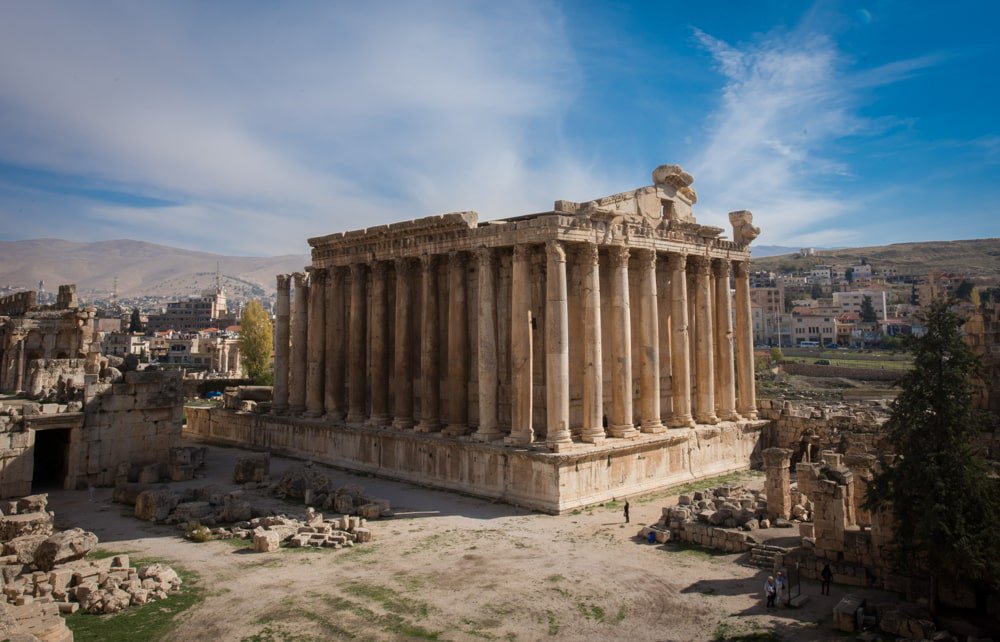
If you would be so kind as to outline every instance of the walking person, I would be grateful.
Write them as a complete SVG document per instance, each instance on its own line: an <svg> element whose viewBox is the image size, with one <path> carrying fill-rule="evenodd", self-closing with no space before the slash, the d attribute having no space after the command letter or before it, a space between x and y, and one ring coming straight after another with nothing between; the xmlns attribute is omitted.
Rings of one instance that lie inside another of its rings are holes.
<svg viewBox="0 0 1000 642"><path fill-rule="evenodd" d="M779 608L783 607L786 603L788 591L787 581L782 571L778 571L775 579L776 591L776 603Z"/></svg>
<svg viewBox="0 0 1000 642"><path fill-rule="evenodd" d="M822 583L821 588L821 594L826 595L830 595L830 585L833 575L832 571L828 562L826 562L821 572Z"/></svg>
<svg viewBox="0 0 1000 642"><path fill-rule="evenodd" d="M775 579L773 576L769 576L764 585L766 597L766 609L769 610L774 609L777 592L777 588L775 583Z"/></svg>
<svg viewBox="0 0 1000 642"><path fill-rule="evenodd" d="M629 509L630 511L630 505L627 499L626 500L624 506L624 516L625 522L626 524L630 522Z"/></svg>

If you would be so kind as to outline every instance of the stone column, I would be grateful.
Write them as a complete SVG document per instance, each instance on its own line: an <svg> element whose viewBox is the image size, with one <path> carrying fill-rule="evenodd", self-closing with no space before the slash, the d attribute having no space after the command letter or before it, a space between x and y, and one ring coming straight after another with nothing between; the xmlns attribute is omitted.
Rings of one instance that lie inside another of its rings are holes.
<svg viewBox="0 0 1000 642"><path fill-rule="evenodd" d="M603 425L603 383L601 305L599 270L599 250L596 244L589 243L584 245L580 255L584 272L581 286L583 307L584 352L583 401L583 424L580 438L586 443L598 443L603 441L606 437Z"/></svg>
<svg viewBox="0 0 1000 642"><path fill-rule="evenodd" d="M14 392L16 394L24 392L24 379L26 372L26 336L22 336L18 343L18 353L17 372L16 372Z"/></svg>
<svg viewBox="0 0 1000 642"><path fill-rule="evenodd" d="M481 441L491 441L502 436L498 426L497 390L498 382L498 368L496 316L495 255L491 248L483 247L477 252L478 266L478 383L479 425L474 437Z"/></svg>
<svg viewBox="0 0 1000 642"><path fill-rule="evenodd" d="M714 424L719 421L715 413L714 386L714 367L713 332L710 278L711 262L707 257L692 257L694 264L696 280L696 309L695 316L697 325L695 338L696 356L695 362L697 378L695 416L697 423Z"/></svg>
<svg viewBox="0 0 1000 642"><path fill-rule="evenodd" d="M438 285L436 255L426 254L421 257L422 290L421 303L421 395L421 418L414 431L425 433L440 431L439 396L439 382Z"/></svg>
<svg viewBox="0 0 1000 642"><path fill-rule="evenodd" d="M666 430L660 418L660 404L658 310L656 279L656 266L657 256L655 250L643 251L640 257L640 327L641 333L640 378L641 426L642 433L660 433Z"/></svg>
<svg viewBox="0 0 1000 642"><path fill-rule="evenodd" d="M737 411L743 417L749 419L757 419L754 372L753 337L749 280L749 261L738 261L734 265L736 292L736 361L738 397L737 402Z"/></svg>
<svg viewBox="0 0 1000 642"><path fill-rule="evenodd" d="M731 298L729 285L730 271L730 262L726 260L717 260L713 262L716 293L716 306L715 304L718 344L717 360L719 388L717 392L720 419L728 421L740 420L736 407L733 332Z"/></svg>
<svg viewBox="0 0 1000 642"><path fill-rule="evenodd" d="M272 412L276 414L282 414L288 411L289 393L289 366L290 330L290 275L278 274L277 279L277 295L275 309L274 347L274 378Z"/></svg>
<svg viewBox="0 0 1000 642"><path fill-rule="evenodd" d="M351 265L351 291L348 352L349 394L348 423L361 423L367 419L366 405L366 364L367 332L367 298L366 294L367 264L356 263Z"/></svg>
<svg viewBox="0 0 1000 642"><path fill-rule="evenodd" d="M411 260L406 258L396 258L395 263L396 285L395 308L394 378L394 414L393 427L402 430L413 428L413 379L411 370L410 341L411 305L411 275L413 264Z"/></svg>
<svg viewBox="0 0 1000 642"><path fill-rule="evenodd" d="M511 297L511 432L505 441L512 445L527 445L533 442L532 411L532 348L531 325L532 321L530 291L530 264L531 248L527 245L516 245L513 251Z"/></svg>
<svg viewBox="0 0 1000 642"><path fill-rule="evenodd" d="M790 464L791 450L780 448L769 448L763 451L764 464L766 476L765 483L765 489L767 504L767 513L769 518L774 519L778 518L789 519L791 507L790 486Z"/></svg>
<svg viewBox="0 0 1000 642"><path fill-rule="evenodd" d="M326 326L325 314L326 310L326 269L311 269L308 308L308 344L306 390L306 417L321 417L324 412L324 369Z"/></svg>
<svg viewBox="0 0 1000 642"><path fill-rule="evenodd" d="M672 332L671 349L672 402L673 412L670 423L671 427L680 428L694 426L691 411L691 387L690 354L688 323L687 278L686 268L687 258L685 254L669 254L668 263L671 274L671 328Z"/></svg>
<svg viewBox="0 0 1000 642"><path fill-rule="evenodd" d="M629 250L625 247L612 247L610 253L612 274L611 279L611 301L614 324L612 332L612 405L608 431L611 437L633 438L639 434L633 424L632 358L631 351L631 329L628 274Z"/></svg>
<svg viewBox="0 0 1000 642"><path fill-rule="evenodd" d="M442 432L450 436L464 435L468 430L468 328L466 292L466 255L462 252L454 251L449 254L449 282L448 357L448 423Z"/></svg>
<svg viewBox="0 0 1000 642"><path fill-rule="evenodd" d="M546 408L547 430L546 443L550 450L557 452L565 450L573 444L569 424L569 351L568 306L566 274L566 255L561 243L551 240L546 243L547 262L546 281L545 349L546 353Z"/></svg>
<svg viewBox="0 0 1000 642"><path fill-rule="evenodd" d="M339 422L345 418L344 391L346 365L345 360L344 295L344 270L340 268L330 268L327 278L325 360L325 398L324 403L327 419Z"/></svg>
<svg viewBox="0 0 1000 642"><path fill-rule="evenodd" d="M390 421L389 406L388 326L387 297L387 262L375 261L372 267L372 291L370 341L371 345L371 371L370 375L371 405L370 423L374 425L382 425Z"/></svg>
<svg viewBox="0 0 1000 642"><path fill-rule="evenodd" d="M301 414L305 409L307 365L307 343L308 307L309 289L306 275L302 273L294 273L293 277L295 285L295 297L292 310L291 323L291 360L289 382L289 411L294 414Z"/></svg>

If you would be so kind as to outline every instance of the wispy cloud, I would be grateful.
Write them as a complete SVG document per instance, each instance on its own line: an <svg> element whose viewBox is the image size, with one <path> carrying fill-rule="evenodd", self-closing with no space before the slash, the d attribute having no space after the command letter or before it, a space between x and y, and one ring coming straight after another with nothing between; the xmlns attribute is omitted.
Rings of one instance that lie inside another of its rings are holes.
<svg viewBox="0 0 1000 642"><path fill-rule="evenodd" d="M554 125L577 91L580 75L557 10L546 3L516 2L494 7L456 2L422 4L389 2L364 7L347 4L244 5L236 12L198 3L161 5L150 4L8 3L0 9L0 161L97 180L103 187L182 203L144 215L141 209L100 205L62 217L68 233L89 234L88 223L103 227L113 221L129 230L153 223L162 240L191 239L190 224L240 232L215 242L227 250L269 254L304 250L307 236L458 209L478 209L486 219L550 207L553 198L614 191L610 177L575 159Z"/></svg>
<svg viewBox="0 0 1000 642"><path fill-rule="evenodd" d="M850 191L852 167L830 149L840 138L878 135L899 122L892 118L867 119L860 115L865 90L901 80L943 60L944 56L923 56L862 71L854 70L830 38L804 27L796 31L773 33L749 44L732 45L695 28L693 37L713 58L725 81L718 107L709 117L706 146L693 164L699 192L705 195L700 212L704 222L724 226L726 211L746 208L757 212L763 225L763 242L817 244L852 241L851 231L837 228L839 216L860 211L865 197Z"/></svg>

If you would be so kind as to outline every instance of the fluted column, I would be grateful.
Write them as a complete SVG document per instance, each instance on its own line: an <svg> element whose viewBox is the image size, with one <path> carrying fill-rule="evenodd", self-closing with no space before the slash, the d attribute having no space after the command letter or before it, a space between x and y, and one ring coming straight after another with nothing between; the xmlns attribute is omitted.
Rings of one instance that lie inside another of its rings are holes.
<svg viewBox="0 0 1000 642"><path fill-rule="evenodd" d="M326 330L325 319L326 269L311 269L308 308L308 328L306 394L306 417L321 417L324 412L324 367Z"/></svg>
<svg viewBox="0 0 1000 642"><path fill-rule="evenodd" d="M530 279L530 264L531 248L527 245L515 245L513 253L511 296L511 431L505 442L514 445L526 445L532 443L534 437L532 423L532 357Z"/></svg>
<svg viewBox="0 0 1000 642"><path fill-rule="evenodd" d="M420 420L415 429L416 432L435 432L440 430L439 391L439 339L437 257L431 254L426 254L421 257L422 290L421 303L421 356L420 363L421 397Z"/></svg>
<svg viewBox="0 0 1000 642"><path fill-rule="evenodd" d="M736 411L733 332L731 298L729 285L730 265L729 260L717 260L713 262L715 282L716 301L715 305L718 343L717 348L717 355L719 390L717 390L719 415L722 420L732 421L740 418Z"/></svg>
<svg viewBox="0 0 1000 642"><path fill-rule="evenodd" d="M611 298L613 325L612 332L612 405L608 431L611 437L626 438L634 438L638 433L633 424L633 400L631 334L628 264L630 253L627 247L613 247L610 252L611 262Z"/></svg>
<svg viewBox="0 0 1000 642"><path fill-rule="evenodd" d="M660 418L659 343L659 325L657 300L658 296L656 284L656 264L657 256L655 250L647 250L640 255L640 343L641 347L640 366L641 431L645 433L660 433L666 430Z"/></svg>
<svg viewBox="0 0 1000 642"><path fill-rule="evenodd" d="M394 377L394 414L393 427L402 430L413 428L413 381L411 369L410 343L411 303L411 275L413 264L412 259L396 258L395 263L396 286L395 307Z"/></svg>
<svg viewBox="0 0 1000 642"><path fill-rule="evenodd" d="M370 375L371 405L370 424L379 425L387 423L391 417L389 413L388 315L387 306L387 278L388 264L383 261L375 261L372 267L372 290L370 339L371 343L371 371Z"/></svg>
<svg viewBox="0 0 1000 642"><path fill-rule="evenodd" d="M497 390L498 382L498 369L496 317L495 255L493 249L484 247L477 252L478 268L478 385L479 425L474 436L477 440L491 441L502 436L498 426Z"/></svg>
<svg viewBox="0 0 1000 642"><path fill-rule="evenodd" d="M603 425L603 364L600 281L599 276L599 250L596 244L589 243L584 245L580 253L583 276L581 285L583 309L583 338L584 360L582 418L581 440L588 443L598 443L604 440L606 435Z"/></svg>
<svg viewBox="0 0 1000 642"><path fill-rule="evenodd" d="M345 344L346 334L344 326L344 268L330 268L327 278L327 292L326 297L327 311L326 315L325 366L325 397L324 404L327 418L333 421L343 421L346 413L344 398L345 373L347 369L345 358Z"/></svg>
<svg viewBox="0 0 1000 642"><path fill-rule="evenodd" d="M740 415L749 419L757 419L755 391L752 327L748 261L739 261L734 264L736 292L736 353L738 384L738 394L737 409Z"/></svg>
<svg viewBox="0 0 1000 642"><path fill-rule="evenodd" d="M277 279L277 295L275 307L274 348L274 378L272 410L273 414L282 414L288 410L289 396L290 301L290 275L278 274Z"/></svg>
<svg viewBox="0 0 1000 642"><path fill-rule="evenodd" d="M566 253L561 243L551 240L546 243L547 264L546 281L545 349L546 353L546 407L547 429L546 443L550 450L558 452L572 445L572 441L569 423L569 350L568 307L566 273Z"/></svg>
<svg viewBox="0 0 1000 642"><path fill-rule="evenodd" d="M305 409L307 365L308 309L309 288L305 273L295 273L293 277L295 285L295 297L292 309L291 326L292 337L291 344L291 358L289 391L289 411L294 414L301 414Z"/></svg>
<svg viewBox="0 0 1000 642"><path fill-rule="evenodd" d="M449 254L449 289L448 349L447 353L448 365L448 423L442 433L451 436L464 435L468 430L468 329L466 273L466 257L463 252L454 251Z"/></svg>
<svg viewBox="0 0 1000 642"><path fill-rule="evenodd" d="M350 265L351 275L351 290L348 351L349 373L349 403L347 423L361 423L367 419L366 404L366 358L367 336L367 303L366 299L367 265L358 263Z"/></svg>
<svg viewBox="0 0 1000 642"><path fill-rule="evenodd" d="M713 424L719 422L715 412L714 387L714 363L711 291L711 262L707 257L692 257L694 263L696 282L696 306L695 317L697 326L695 339L696 349L695 374L697 378L695 416L696 422L704 424Z"/></svg>
<svg viewBox="0 0 1000 642"><path fill-rule="evenodd" d="M672 402L673 410L670 425L677 428L693 426L694 422L691 412L691 391L690 346L688 324L687 274L686 269L687 257L683 254L669 254L667 263L671 273L671 328L672 332L671 349Z"/></svg>

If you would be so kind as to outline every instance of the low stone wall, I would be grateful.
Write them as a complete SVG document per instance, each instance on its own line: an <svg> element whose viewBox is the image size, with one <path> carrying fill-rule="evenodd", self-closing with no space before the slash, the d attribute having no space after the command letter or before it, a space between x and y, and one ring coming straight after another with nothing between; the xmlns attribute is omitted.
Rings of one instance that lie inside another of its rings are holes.
<svg viewBox="0 0 1000 642"><path fill-rule="evenodd" d="M670 529L671 540L678 540L718 550L735 553L748 551L758 544L747 532L736 530L716 527L706 524L694 522L685 522L682 529Z"/></svg>
<svg viewBox="0 0 1000 642"><path fill-rule="evenodd" d="M634 440L610 439L598 446L580 444L569 451L560 453L475 442L469 438L455 438L364 426L333 425L325 421L239 412L222 408L188 408L184 437L211 443L238 446L317 461L355 471L471 494L555 514L619 497L660 489L671 485L748 468L764 422L726 423L641 436Z"/></svg>
<svg viewBox="0 0 1000 642"><path fill-rule="evenodd" d="M903 371L838 366L795 363L783 363L781 369L788 374L816 377L838 377L871 381L885 381L889 382L898 380L902 375Z"/></svg>

